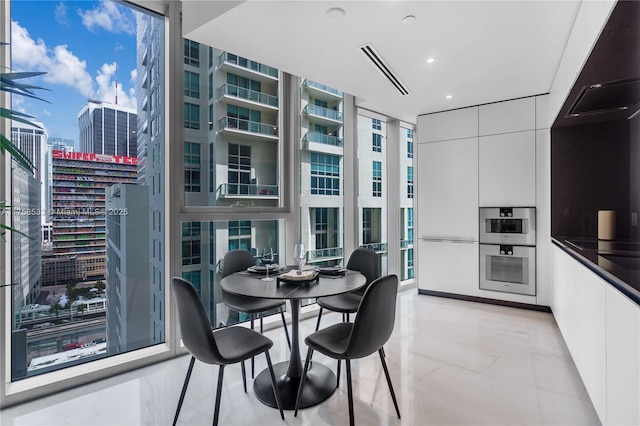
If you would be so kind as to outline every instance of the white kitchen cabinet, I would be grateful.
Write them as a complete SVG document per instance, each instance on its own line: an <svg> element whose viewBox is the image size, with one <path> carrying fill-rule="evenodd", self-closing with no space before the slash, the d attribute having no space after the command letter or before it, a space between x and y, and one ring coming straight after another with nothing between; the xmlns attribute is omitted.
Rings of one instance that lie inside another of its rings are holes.
<svg viewBox="0 0 640 426"><path fill-rule="evenodd" d="M475 242L458 242L446 241L442 242L419 240L419 253L420 258L419 269L420 276L419 283L419 289L459 294L471 294L478 291L479 283L478 269L479 255L479 245Z"/></svg>
<svg viewBox="0 0 640 426"><path fill-rule="evenodd" d="M507 101L492 103L479 106L479 136L516 132L528 130L534 130L536 125L536 109L535 96Z"/></svg>
<svg viewBox="0 0 640 426"><path fill-rule="evenodd" d="M606 300L608 283L574 259L554 244L552 254L552 270L553 290L551 307L556 321L597 413L602 424L607 424L607 330Z"/></svg>
<svg viewBox="0 0 640 426"><path fill-rule="evenodd" d="M640 307L612 286L604 283L607 287L606 308L607 363L606 367L607 377L607 419L606 423L613 425L640 425Z"/></svg>
<svg viewBox="0 0 640 426"><path fill-rule="evenodd" d="M418 144L416 161L417 169L417 228L419 237L478 241L478 138L470 138L430 143Z"/></svg>
<svg viewBox="0 0 640 426"><path fill-rule="evenodd" d="M528 131L479 137L479 207L516 206L536 206L536 146L535 131Z"/></svg>
<svg viewBox="0 0 640 426"><path fill-rule="evenodd" d="M418 116L418 143L458 139L478 136L478 106Z"/></svg>

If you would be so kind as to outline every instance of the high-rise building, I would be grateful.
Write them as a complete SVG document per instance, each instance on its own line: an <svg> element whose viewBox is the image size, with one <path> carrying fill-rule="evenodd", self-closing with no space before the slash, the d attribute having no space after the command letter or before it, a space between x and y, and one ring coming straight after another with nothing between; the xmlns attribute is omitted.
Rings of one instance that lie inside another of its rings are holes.
<svg viewBox="0 0 640 426"><path fill-rule="evenodd" d="M152 300L149 296L151 291L149 277L150 271L148 261L150 248L148 235L149 203L149 194L148 187L144 185L117 184L106 189L107 230L106 261L106 286L108 303L107 316L107 352L111 355L141 348L153 343L150 332L149 315Z"/></svg>
<svg viewBox="0 0 640 426"><path fill-rule="evenodd" d="M300 198L301 220L301 241L307 249L307 256L309 263L317 265L331 265L340 264L344 256L343 241L343 205L344 189L342 184L344 171L343 158L344 149L343 128L343 92L307 79L301 83L301 142L300 149L301 167Z"/></svg>
<svg viewBox="0 0 640 426"><path fill-rule="evenodd" d="M191 206L277 206L280 198L278 156L280 145L280 125L282 120L279 100L281 88L280 72L276 69L237 55L184 39L184 128L185 142L184 157L185 203ZM221 309L219 286L215 285L220 273L219 261L229 250L244 249L252 251L256 257L260 253L273 251L278 256L278 241L283 241L282 234L275 221L230 221L225 223L187 222L181 224L183 238L182 275L196 285L203 300L210 309L212 323L226 322L226 308ZM237 319L233 312L232 321Z"/></svg>
<svg viewBox="0 0 640 426"><path fill-rule="evenodd" d="M137 115L135 109L115 104L93 100L89 100L78 114L79 134L79 144L81 152L132 157L137 157Z"/></svg>
<svg viewBox="0 0 640 426"><path fill-rule="evenodd" d="M50 168L50 147L48 143L48 134L42 123L34 122L34 125L25 124L13 121L12 126L11 139L13 144L21 150L32 163L34 167L34 177L40 184L40 202L38 207L44 214L41 215L41 224L46 223L46 216L50 207L50 176L49 172Z"/></svg>
<svg viewBox="0 0 640 426"><path fill-rule="evenodd" d="M165 284L163 250L165 246L164 206L165 190L163 183L165 158L164 145L165 140L164 123L164 69L165 65L164 40L164 22L147 14L137 14L137 38L136 42L137 62L137 76L136 89L138 106L137 132L138 184L144 184L147 191L148 208L141 226L146 226L147 243L148 277L146 296L149 300L141 305L145 308L146 319L143 324L147 329L151 343L164 342L165 336L164 314ZM118 309L116 303L108 306L108 315L114 315L113 309ZM126 292L136 292L135 285L126 285ZM123 297L131 300L135 299L136 295L129 293ZM127 246L123 251L132 252Z"/></svg>
<svg viewBox="0 0 640 426"><path fill-rule="evenodd" d="M12 216L11 225L17 232L11 231L12 245L12 274L13 280L19 288L13 291L13 310L18 309L27 304L34 304L40 292L42 284L41 273L42 268L40 235L41 231L40 212L40 183L36 179L33 174L14 161L12 165L12 195L10 203Z"/></svg>
<svg viewBox="0 0 640 426"><path fill-rule="evenodd" d="M69 139L57 137L51 137L47 140L52 150L58 150L62 151L71 152L75 151L75 143L73 139Z"/></svg>
<svg viewBox="0 0 640 426"><path fill-rule="evenodd" d="M47 270L57 271L54 276L43 275L43 279L50 283L68 280L105 279L105 222L106 218L105 201L105 188L118 183L136 183L137 158L76 152L53 151L53 172L52 221L53 259L47 261L59 264L60 268L47 266Z"/></svg>

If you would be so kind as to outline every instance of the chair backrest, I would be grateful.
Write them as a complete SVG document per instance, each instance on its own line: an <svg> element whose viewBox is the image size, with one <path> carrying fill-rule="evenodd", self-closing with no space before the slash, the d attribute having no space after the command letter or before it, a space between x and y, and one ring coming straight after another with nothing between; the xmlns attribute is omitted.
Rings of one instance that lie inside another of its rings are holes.
<svg viewBox="0 0 640 426"><path fill-rule="evenodd" d="M366 286L356 292L360 294L364 293L368 285L370 285L373 281L379 277L379 267L378 265L379 261L377 253L373 249L359 248L355 249L349 258L346 269L358 271L364 275L366 279Z"/></svg>
<svg viewBox="0 0 640 426"><path fill-rule="evenodd" d="M245 270L250 267L255 265L255 260L253 256L249 251L245 250L233 250L226 253L224 257L223 264L222 278L223 278L233 273L239 272Z"/></svg>
<svg viewBox="0 0 640 426"><path fill-rule="evenodd" d="M360 303L345 353L346 358L359 358L367 356L379 350L388 340L394 328L396 308L396 303L399 281L397 275L387 275L372 282L367 289Z"/></svg>
<svg viewBox="0 0 640 426"><path fill-rule="evenodd" d="M179 277L173 277L171 281L172 285L172 289L176 303L178 315L178 320L182 339L184 344L187 349L194 357L203 362L210 364L222 364L223 362L213 334L211 326L201 301L195 289L191 283Z"/></svg>

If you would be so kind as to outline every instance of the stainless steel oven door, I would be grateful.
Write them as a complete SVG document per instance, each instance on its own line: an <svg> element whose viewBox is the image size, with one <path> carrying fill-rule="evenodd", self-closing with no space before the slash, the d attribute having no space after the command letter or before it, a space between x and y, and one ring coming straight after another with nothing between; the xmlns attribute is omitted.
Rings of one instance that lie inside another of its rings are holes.
<svg viewBox="0 0 640 426"><path fill-rule="evenodd" d="M536 258L535 247L521 246L480 244L480 289L527 295L536 295L536 277L535 272Z"/></svg>
<svg viewBox="0 0 640 426"><path fill-rule="evenodd" d="M521 208L497 207L495 208L480 208L479 217L479 239L480 243L493 244L523 245L536 245L535 208Z"/></svg>

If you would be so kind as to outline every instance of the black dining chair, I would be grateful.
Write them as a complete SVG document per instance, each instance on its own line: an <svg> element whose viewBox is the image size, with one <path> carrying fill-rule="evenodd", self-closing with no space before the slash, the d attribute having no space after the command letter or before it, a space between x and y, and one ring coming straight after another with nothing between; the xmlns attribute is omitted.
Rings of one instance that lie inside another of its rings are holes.
<svg viewBox="0 0 640 426"><path fill-rule="evenodd" d="M291 349L290 339L284 313L285 301L281 299L266 299L249 297L236 295L223 290L221 291L222 301L229 309L226 325L229 325L232 311L240 312L249 314L250 318L250 327L254 330L254 320L256 315L260 314L260 333L263 333L263 313L275 309L279 309L289 349ZM233 250L226 253L224 257L222 276L223 278L233 273L244 271L248 268L255 265L255 260L252 254L246 250ZM254 361L252 357L252 379L254 376Z"/></svg>
<svg viewBox="0 0 640 426"><path fill-rule="evenodd" d="M317 351L327 356L338 360L338 378L340 374L340 362L344 359L346 363L349 413L350 425L354 425L354 415L351 370L350 360L365 357L377 351L379 355L393 401L398 418L401 418L399 409L382 348L391 335L394 327L395 319L397 294L399 281L397 275L389 275L377 279L372 282L364 293L353 323L343 322L325 328L310 335L305 339L308 349L296 401L294 417L298 412L302 393L313 352Z"/></svg>
<svg viewBox="0 0 640 426"><path fill-rule="evenodd" d="M353 292L318 298L316 301L320 308L315 331L319 330L323 309L341 313L343 314L343 321L349 321L349 314L357 312L359 304L366 289L373 281L379 277L378 256L374 250L363 248L358 248L350 255L346 268L350 270L358 271L364 275L366 279L366 286Z"/></svg>
<svg viewBox="0 0 640 426"><path fill-rule="evenodd" d="M213 330L197 292L191 283L179 277L173 277L171 282L173 294L176 302L179 324L182 340L186 348L192 354L173 422L175 426L182 406L194 364L196 359L208 364L214 364L219 366L218 378L213 422L214 426L218 424L219 413L224 369L226 365L240 362L242 366L243 379L245 378L244 361L256 355L264 353L267 361L276 402L283 421L284 417L274 373L269 353L269 349L273 346L273 342L268 338L257 332L246 328L237 326Z"/></svg>

